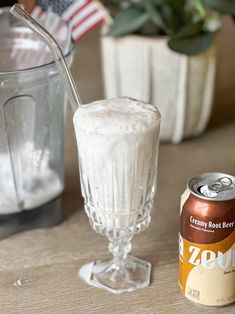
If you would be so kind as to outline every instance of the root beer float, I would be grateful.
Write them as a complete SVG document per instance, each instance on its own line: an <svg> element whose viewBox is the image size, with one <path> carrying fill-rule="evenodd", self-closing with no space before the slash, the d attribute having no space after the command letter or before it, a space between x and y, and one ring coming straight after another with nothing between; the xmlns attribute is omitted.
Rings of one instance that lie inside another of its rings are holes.
<svg viewBox="0 0 235 314"><path fill-rule="evenodd" d="M187 298L193 301L204 305L217 306L226 305L235 301L235 177L221 173L206 173L191 179L186 190L182 196L181 203L181 224L179 240L179 285L182 292Z"/></svg>

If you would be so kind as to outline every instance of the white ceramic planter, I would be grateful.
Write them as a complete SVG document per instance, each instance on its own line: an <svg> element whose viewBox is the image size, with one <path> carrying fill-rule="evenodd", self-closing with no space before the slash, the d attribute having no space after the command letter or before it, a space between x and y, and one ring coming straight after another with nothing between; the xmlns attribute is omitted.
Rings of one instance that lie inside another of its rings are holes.
<svg viewBox="0 0 235 314"><path fill-rule="evenodd" d="M185 138L199 135L205 130L211 113L214 92L214 88L216 61L215 45L204 53L197 56L189 57L171 51L167 46L167 37L151 38L140 36L126 36L116 39L109 37L102 37L101 42L102 49L103 69L105 92L106 98L122 96L128 96L146 101L155 104L159 109L162 116L161 133L160 137L162 141L169 141L175 143L179 143Z"/></svg>

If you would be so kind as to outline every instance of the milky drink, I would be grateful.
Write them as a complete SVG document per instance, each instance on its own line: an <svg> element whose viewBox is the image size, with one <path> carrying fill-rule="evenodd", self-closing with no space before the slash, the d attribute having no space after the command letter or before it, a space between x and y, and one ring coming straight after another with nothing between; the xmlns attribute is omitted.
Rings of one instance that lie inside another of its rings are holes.
<svg viewBox="0 0 235 314"><path fill-rule="evenodd" d="M140 219L145 219L145 223L149 223L149 207L151 207L155 190L155 185L157 165L156 164L158 149L158 142L160 123L160 115L158 111L154 106L128 98L113 99L104 100L85 105L78 109L74 116L74 123L78 147L82 193L85 200L85 208L88 215L102 229L110 230L116 228L129 228L138 224Z"/></svg>

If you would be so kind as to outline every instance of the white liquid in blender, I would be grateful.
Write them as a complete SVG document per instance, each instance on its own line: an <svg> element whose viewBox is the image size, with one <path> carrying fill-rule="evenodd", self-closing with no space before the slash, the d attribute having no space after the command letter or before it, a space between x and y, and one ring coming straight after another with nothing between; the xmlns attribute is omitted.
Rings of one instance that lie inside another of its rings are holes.
<svg viewBox="0 0 235 314"><path fill-rule="evenodd" d="M82 193L85 200L85 206L88 213L97 223L102 225L107 229L131 227L136 224L138 219L143 214L143 209L149 201L150 195L153 191L156 175L157 166L156 163L156 155L158 152L158 139L160 124L160 115L158 111L154 106L126 98L114 99L104 100L85 105L78 109L74 116L74 123L78 147Z"/></svg>
<svg viewBox="0 0 235 314"><path fill-rule="evenodd" d="M48 164L48 156L47 151L44 155L40 168L33 164L29 169L21 169L24 177L24 183L19 191L19 199L21 203L20 208L19 206L16 195L14 182L13 178L13 174L10 162L9 155L2 153L0 155L0 164L1 168L0 175L0 185L1 189L0 194L0 214L9 214L18 212L22 210L22 209L29 210L47 203L47 202L51 201L62 193L63 189L63 186L59 178L57 173L51 169Z"/></svg>

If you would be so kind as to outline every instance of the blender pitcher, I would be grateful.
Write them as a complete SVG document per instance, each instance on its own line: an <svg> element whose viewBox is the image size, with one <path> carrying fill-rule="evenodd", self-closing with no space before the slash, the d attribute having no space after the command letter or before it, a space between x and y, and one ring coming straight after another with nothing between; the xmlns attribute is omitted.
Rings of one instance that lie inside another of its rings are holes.
<svg viewBox="0 0 235 314"><path fill-rule="evenodd" d="M65 91L62 78L58 73L49 50L39 38L11 15L8 8L0 9L0 239L16 232L34 227L48 226L59 222L61 218L60 197L64 189L64 128L66 101ZM49 13L42 16L39 22L49 29L60 43L67 58L67 62L71 65L73 50L73 46L71 42L71 36L69 27L53 13Z"/></svg>

